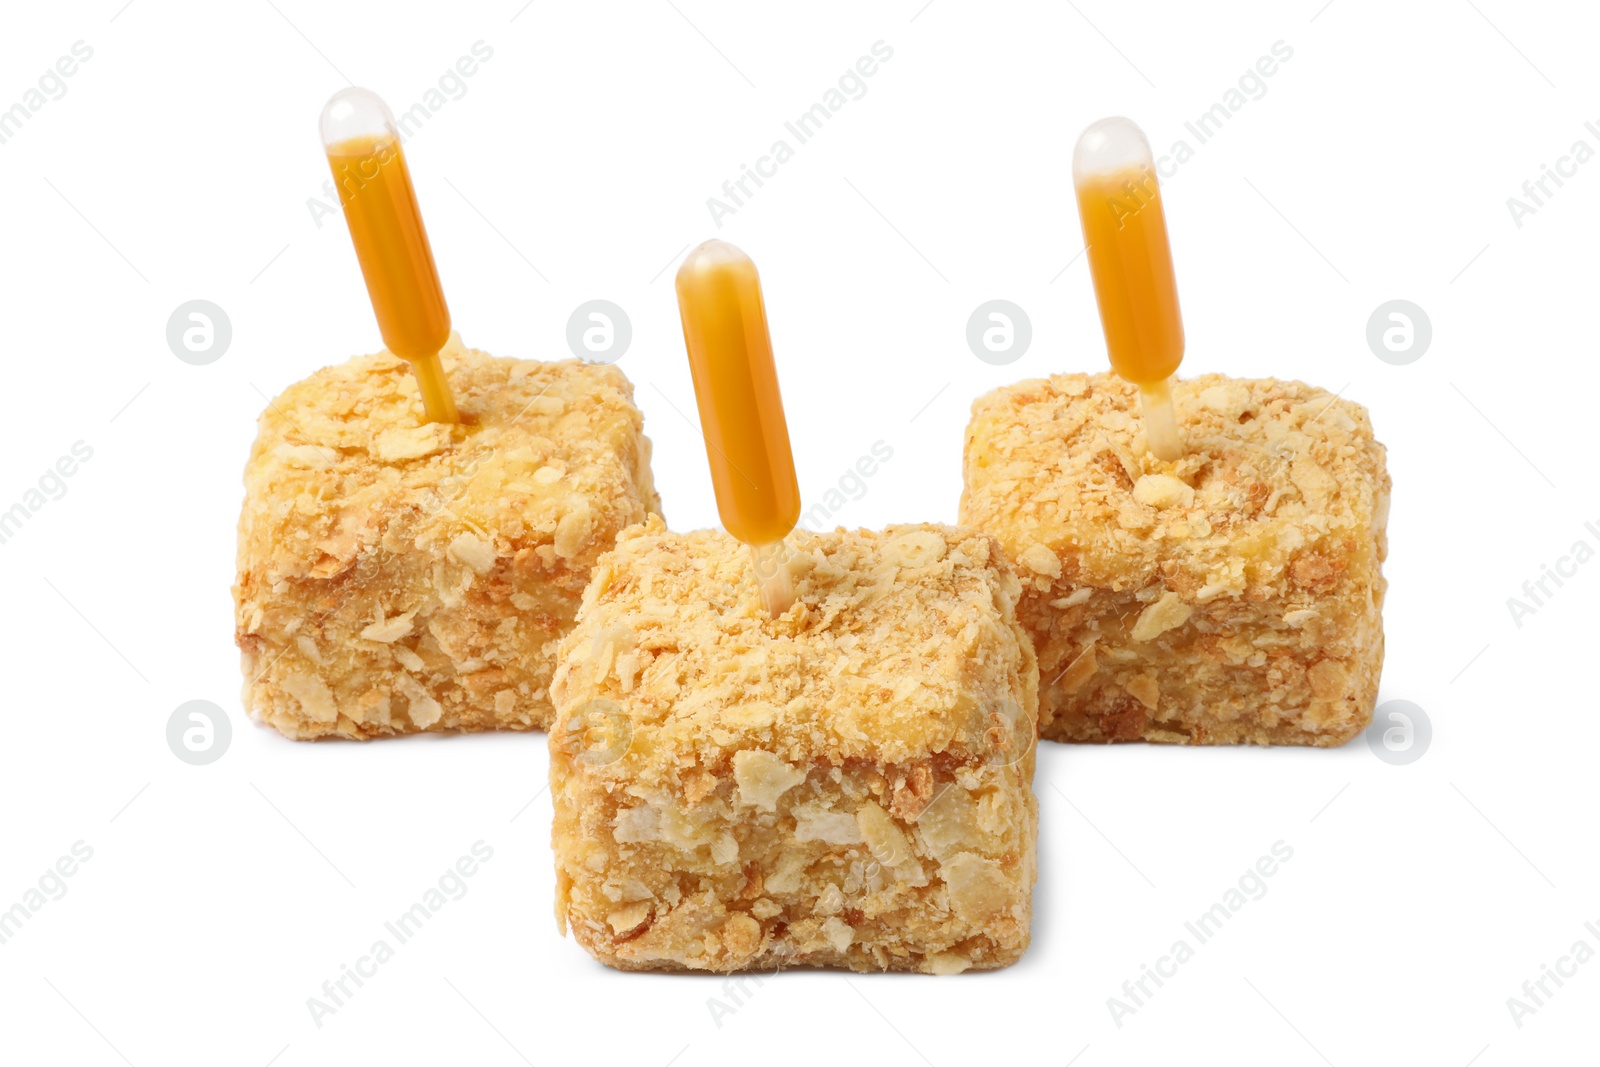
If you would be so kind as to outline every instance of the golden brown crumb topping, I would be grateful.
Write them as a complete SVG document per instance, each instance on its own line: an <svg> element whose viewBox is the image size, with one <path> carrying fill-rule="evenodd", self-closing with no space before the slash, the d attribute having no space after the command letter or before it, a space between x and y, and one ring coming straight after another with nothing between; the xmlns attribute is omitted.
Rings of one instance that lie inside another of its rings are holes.
<svg viewBox="0 0 1600 1067"><path fill-rule="evenodd" d="M1019 711L1033 705L1033 694L1017 691L1015 662L1033 658L1025 637L1012 619L1018 585L987 536L938 526L893 526L882 534L857 531L819 535L797 530L790 538L796 603L776 620L760 608L748 548L719 531L669 535L655 518L621 533L615 550L599 562L552 687L558 709L565 693L624 696L630 715L651 728L652 744L713 761L726 750L756 744L788 760L865 760L892 763L942 752L961 760L986 757L993 742L988 714L1002 702Z"/></svg>
<svg viewBox="0 0 1600 1067"><path fill-rule="evenodd" d="M1112 374L1054 376L995 390L975 402L967 436L962 521L982 530L1004 531L1022 566L1065 567L1085 584L1111 588L1135 587L1160 579L1195 602L1278 584L1291 566L1298 582L1332 581L1337 564L1320 547L1373 545L1382 559L1389 485L1382 445L1375 441L1365 408L1303 383L1272 380L1240 380L1211 375L1173 383L1173 396L1188 453L1176 463L1164 463L1146 451L1135 388Z"/></svg>
<svg viewBox="0 0 1600 1067"><path fill-rule="evenodd" d="M486 545L496 539L533 539L548 544L552 557L571 558L584 546L591 528L637 520L632 503L644 492L651 511L660 509L650 481L648 447L639 448L642 419L632 403L632 384L614 367L570 361L547 363L498 358L462 346L456 336L440 355L464 421L455 425L426 423L409 364L384 352L318 371L289 388L264 411L245 477L257 505L241 517L241 557L264 566L268 577L334 577L352 564L361 550L378 546L384 534L404 537L408 547L448 546L462 538L455 555L468 565L485 558Z"/></svg>

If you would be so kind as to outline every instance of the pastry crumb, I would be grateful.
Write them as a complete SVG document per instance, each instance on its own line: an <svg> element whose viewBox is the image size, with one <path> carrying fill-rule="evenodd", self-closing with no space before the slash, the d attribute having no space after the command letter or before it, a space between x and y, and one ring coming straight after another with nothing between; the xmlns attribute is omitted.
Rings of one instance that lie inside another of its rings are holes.
<svg viewBox="0 0 1600 1067"><path fill-rule="evenodd" d="M243 703L251 716L292 738L369 738L424 730L543 729L553 713L547 694L558 639L570 628L593 564L621 529L661 509L650 472L650 447L626 377L610 366L497 359L463 346L454 334L441 357L463 416L460 425L425 423L409 364L385 352L318 371L268 403L246 468L234 597L244 679Z"/></svg>
<svg viewBox="0 0 1600 1067"><path fill-rule="evenodd" d="M551 693L557 710L550 749L559 922L597 959L617 969L727 971L804 966L949 974L1008 965L1028 947L1038 809L1032 789L1038 674L1032 647L1013 613L1020 587L992 539L966 530L928 525L789 536L796 603L774 620L761 607L748 549L721 532L672 533L655 517L624 532L597 565L574 630L563 642ZM555 743L566 723L600 701L625 715L628 745L598 753ZM611 891L629 885L650 905L649 921L619 932Z"/></svg>
<svg viewBox="0 0 1600 1067"><path fill-rule="evenodd" d="M1104 373L1064 375L1018 383L978 398L966 433L961 522L996 537L1025 575L1017 615L1034 638L1041 674L1040 735L1053 740L1339 745L1369 723L1383 658L1382 607L1390 478L1365 408L1303 383L1204 376L1171 384L1187 453L1175 463L1158 460L1146 450L1135 387Z"/></svg>

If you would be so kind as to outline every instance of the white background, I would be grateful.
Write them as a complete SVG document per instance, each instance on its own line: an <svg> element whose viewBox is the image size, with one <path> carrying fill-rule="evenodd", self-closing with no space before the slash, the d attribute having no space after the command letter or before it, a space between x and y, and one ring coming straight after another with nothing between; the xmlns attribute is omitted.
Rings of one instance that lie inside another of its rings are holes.
<svg viewBox="0 0 1600 1067"><path fill-rule="evenodd" d="M0 1061L89 1064L618 1063L999 1061L1516 1064L1593 1058L1600 961L1586 964L1518 1027L1505 1002L1600 922L1595 832L1594 600L1600 565L1586 565L1518 627L1505 603L1600 520L1592 475L1598 162L1586 165L1518 228L1505 202L1600 120L1594 14L1582 5L1344 0L1241 4L806 4L783 9L697 0L600 5L517 0L442 7L100 0L7 8L0 38L0 107L10 106L79 39L94 55L0 151L0 294L8 329L0 511L16 503L80 439L94 454L0 551L5 670L0 909L17 902L80 839L94 854L0 951ZM628 309L635 337L620 365L636 383L669 523L683 530L716 522L670 283L684 249L714 233L744 246L760 265L807 508L880 439L895 454L834 519L851 526L956 518L962 431L972 397L1008 381L1105 364L1067 173L1076 132L1106 113L1136 117L1160 149L1183 137L1197 150L1165 188L1190 345L1183 371L1303 378L1368 405L1395 476L1382 700L1412 700L1432 720L1433 742L1419 760L1391 767L1359 739L1337 751L1044 747L1038 766L1041 868L1032 951L1009 971L951 979L788 973L732 1000L719 979L618 975L555 936L544 737L535 734L294 745L243 717L230 600L241 470L264 398L319 367L380 346L343 221L307 210L327 176L314 131L320 105L349 79L408 107L480 39L494 54L407 146L456 325L469 343L500 355L561 359L572 308L599 296ZM719 231L704 204L881 39L894 58ZM452 902L319 1029L305 1005L479 839L494 855ZM1119 1027L1107 1003L1280 839L1295 850L1267 888ZM1381 363L1364 340L1368 315L1393 297L1416 301L1432 319L1432 347L1408 367ZM996 296L1027 309L1033 346L1010 367L984 365L966 347L966 317ZM167 750L167 717L192 698L226 708L234 741L218 763L192 768ZM226 309L234 341L215 364L187 366L166 347L167 316L195 297ZM1184 131L1280 39L1294 54L1208 144Z"/></svg>

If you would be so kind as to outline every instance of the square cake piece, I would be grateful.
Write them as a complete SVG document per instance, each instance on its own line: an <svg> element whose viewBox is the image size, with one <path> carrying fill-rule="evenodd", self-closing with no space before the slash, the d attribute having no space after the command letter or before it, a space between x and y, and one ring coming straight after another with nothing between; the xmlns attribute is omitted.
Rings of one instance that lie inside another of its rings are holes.
<svg viewBox="0 0 1600 1067"><path fill-rule="evenodd" d="M660 509L649 466L650 450L627 378L612 366L499 359L464 347L454 334L441 358L462 416L459 425L427 423L409 364L387 353L356 358L295 383L267 406L246 469L234 597L247 712L291 738L371 737L422 731L544 728L553 713L547 694L559 639L570 629L592 566L623 528Z"/></svg>
<svg viewBox="0 0 1600 1067"><path fill-rule="evenodd" d="M620 535L616 549L598 563L575 630L564 642L551 694L558 710L550 735L558 924L600 961L617 969L718 971L818 967L946 973L1005 966L1019 958L1029 941L1037 823L1033 780L1038 674L1031 645L1013 615L1018 585L992 538L938 525L790 536L796 603L774 620L761 607L748 548L720 531L673 535L655 518Z"/></svg>
<svg viewBox="0 0 1600 1067"><path fill-rule="evenodd" d="M1109 373L1025 381L977 399L965 441L961 521L1000 540L1023 579L1018 616L1033 636L1041 673L1040 733L1050 740L1340 745L1369 723L1384 653L1381 614L1390 479L1365 408L1301 383L1208 376L1173 383L1173 395L1188 454L1171 464L1147 452L1136 388Z"/></svg>

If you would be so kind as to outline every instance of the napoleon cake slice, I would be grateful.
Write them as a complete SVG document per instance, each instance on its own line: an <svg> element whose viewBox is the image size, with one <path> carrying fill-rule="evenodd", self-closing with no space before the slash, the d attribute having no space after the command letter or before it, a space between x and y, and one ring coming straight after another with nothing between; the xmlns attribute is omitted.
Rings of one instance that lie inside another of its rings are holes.
<svg viewBox="0 0 1600 1067"><path fill-rule="evenodd" d="M460 424L426 422L409 364L385 352L315 372L268 403L247 465L234 596L247 711L290 738L369 738L422 731L544 728L552 713L547 692L559 640L571 626L592 566L623 528L661 509L650 471L650 446L628 380L614 367L570 361L546 363L489 357L452 337L440 356L462 413Z"/></svg>
<svg viewBox="0 0 1600 1067"><path fill-rule="evenodd" d="M1032 790L1037 672L1031 644L1013 615L1019 585L990 537L941 526L896 526L883 531L790 534L794 604L774 619L762 605L748 548L721 531L674 535L655 519L625 532L596 568L576 628L564 643L551 693L558 711L550 736L558 924L601 962L623 970L735 971L799 966L947 973L1014 963L1028 947L1038 811Z"/></svg>
<svg viewBox="0 0 1600 1067"><path fill-rule="evenodd" d="M1177 462L1158 461L1146 448L1136 388L1111 374L1073 374L1017 383L976 400L965 443L961 522L997 538L1018 568L1023 588L1017 614L1034 639L1041 673L1040 736L1054 740L1339 745L1358 734L1371 719L1383 656L1382 607L1390 478L1365 408L1303 383L1206 376L1172 384L1187 451Z"/></svg>

